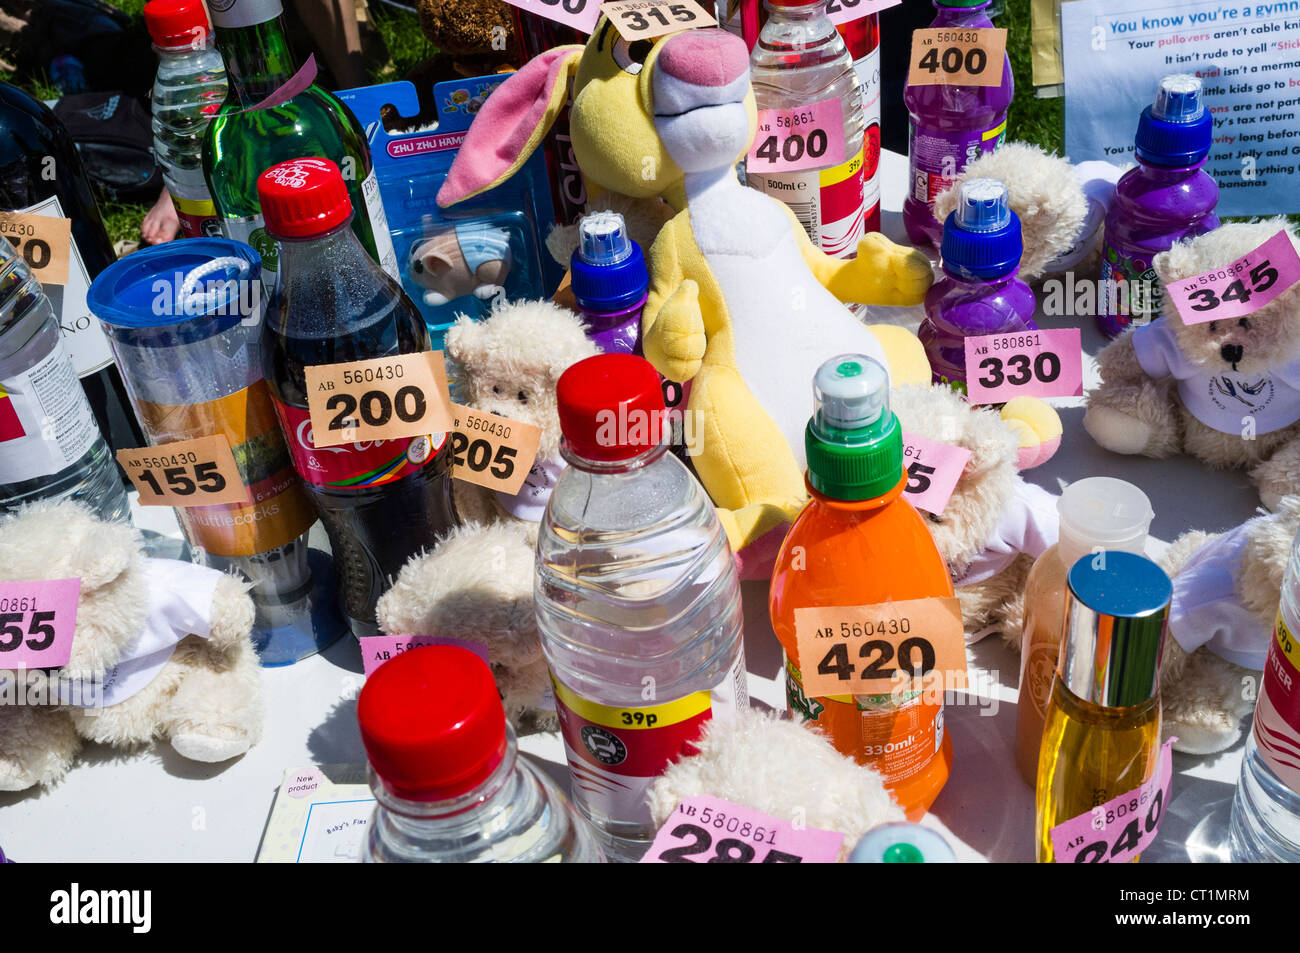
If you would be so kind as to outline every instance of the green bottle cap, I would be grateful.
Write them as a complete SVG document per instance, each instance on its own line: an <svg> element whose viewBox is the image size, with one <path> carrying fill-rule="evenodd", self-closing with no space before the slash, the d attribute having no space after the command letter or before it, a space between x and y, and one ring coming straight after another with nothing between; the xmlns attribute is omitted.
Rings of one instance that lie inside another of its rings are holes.
<svg viewBox="0 0 1300 953"><path fill-rule="evenodd" d="M936 0L937 6L956 8L968 8L988 5L992 0Z"/></svg>
<svg viewBox="0 0 1300 953"><path fill-rule="evenodd" d="M906 842L901 842L888 846L883 853L882 862L887 863L925 863L925 858L919 847L914 844Z"/></svg>
<svg viewBox="0 0 1300 953"><path fill-rule="evenodd" d="M819 368L813 380L814 412L807 426L805 436L809 483L815 490L833 499L853 501L877 498L892 489L902 478L903 445L901 428L888 403L888 376L883 366L868 356L848 354L831 358Z"/></svg>

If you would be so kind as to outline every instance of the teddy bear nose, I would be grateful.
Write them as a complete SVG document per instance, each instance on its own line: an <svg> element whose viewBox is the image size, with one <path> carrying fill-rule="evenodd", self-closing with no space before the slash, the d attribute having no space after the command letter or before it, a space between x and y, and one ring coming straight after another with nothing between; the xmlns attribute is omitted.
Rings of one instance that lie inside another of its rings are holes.
<svg viewBox="0 0 1300 953"><path fill-rule="evenodd" d="M1230 364L1235 365L1241 360L1244 353L1244 349L1241 345L1231 344L1226 344L1221 347L1220 354L1224 361Z"/></svg>
<svg viewBox="0 0 1300 953"><path fill-rule="evenodd" d="M704 28L685 32L669 39L662 48L657 59L656 68L675 78L696 86L717 87L732 83L748 71L749 63L748 53L744 41L740 38L719 28Z"/></svg>

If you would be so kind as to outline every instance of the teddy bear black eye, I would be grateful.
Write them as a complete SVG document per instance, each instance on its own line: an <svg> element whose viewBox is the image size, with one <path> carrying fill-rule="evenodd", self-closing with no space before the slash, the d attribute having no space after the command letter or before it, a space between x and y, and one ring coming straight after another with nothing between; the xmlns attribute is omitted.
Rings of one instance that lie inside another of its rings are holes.
<svg viewBox="0 0 1300 953"><path fill-rule="evenodd" d="M1251 325L1248 319L1244 317L1238 320L1238 325L1244 329L1249 330Z"/></svg>
<svg viewBox="0 0 1300 953"><path fill-rule="evenodd" d="M517 395L518 401L522 403L527 403L527 396L524 391L520 391Z"/></svg>
<svg viewBox="0 0 1300 953"><path fill-rule="evenodd" d="M499 396L501 393L500 387L494 384L493 389L493 393Z"/></svg>
<svg viewBox="0 0 1300 953"><path fill-rule="evenodd" d="M1212 334L1217 331L1217 321L1211 321L1209 325L1209 329Z"/></svg>
<svg viewBox="0 0 1300 953"><path fill-rule="evenodd" d="M941 517L931 513L926 514L930 521L936 524L942 525L944 521Z"/></svg>

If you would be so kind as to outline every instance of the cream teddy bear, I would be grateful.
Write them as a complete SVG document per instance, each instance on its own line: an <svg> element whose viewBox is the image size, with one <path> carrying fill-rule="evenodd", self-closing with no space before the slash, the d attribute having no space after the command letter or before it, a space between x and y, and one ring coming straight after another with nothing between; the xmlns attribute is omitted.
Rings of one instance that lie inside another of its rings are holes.
<svg viewBox="0 0 1300 953"><path fill-rule="evenodd" d="M1057 541L1058 523L1055 495L1022 479L1017 471L1045 462L1059 445L1062 424L1054 410L1042 401L1021 398L1008 403L1001 413L991 408L971 406L960 394L943 385L896 387L891 392L891 404L905 433L967 449L972 453L942 514L926 513L931 533L950 570L961 606L968 639L991 626L1006 629L1008 608L1015 605L1033 561Z"/></svg>
<svg viewBox="0 0 1300 953"><path fill-rule="evenodd" d="M1089 393L1083 426L1099 445L1114 452L1162 458L1185 452L1216 468L1248 468L1266 506L1273 507L1282 496L1295 490L1300 473L1300 288L1299 284L1247 317L1187 324L1165 294L1161 318L1125 333L1098 353L1101 386ZM1155 256L1154 265L1159 279L1164 285L1232 264L1287 226L1283 218L1259 222L1227 224Z"/></svg>
<svg viewBox="0 0 1300 953"><path fill-rule="evenodd" d="M58 671L0 669L0 790L16 791L56 782L67 772L84 740L126 749L166 738L179 755L194 761L219 762L241 755L261 739L263 715L261 671L250 637L255 611L244 582L218 571L182 562L145 558L139 534L129 525L102 522L80 503L38 503L0 519L0 581L81 579L74 638L68 664Z"/></svg>
<svg viewBox="0 0 1300 953"><path fill-rule="evenodd" d="M544 301L529 301L501 305L481 323L462 318L447 332L446 347L464 403L474 408L538 426L542 433L536 460L520 493L510 496L457 480L454 488L456 505L463 522L430 552L411 559L376 607L380 628L388 634L431 635L475 641L484 645L508 715L517 726L531 720L550 727L555 717L549 698L550 682L537 631L533 605L534 557L539 524L551 489L564 464L559 454L561 437L556 400L558 377L572 364L598 352L576 314Z"/></svg>

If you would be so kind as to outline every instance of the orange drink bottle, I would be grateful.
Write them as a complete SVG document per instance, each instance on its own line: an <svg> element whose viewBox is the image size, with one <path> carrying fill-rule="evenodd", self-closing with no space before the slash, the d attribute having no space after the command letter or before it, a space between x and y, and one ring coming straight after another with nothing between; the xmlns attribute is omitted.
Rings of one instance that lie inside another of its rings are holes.
<svg viewBox="0 0 1300 953"><path fill-rule="evenodd" d="M841 355L821 365L814 378L814 412L805 433L808 468L806 482L811 498L794 522L779 551L771 582L769 608L772 626L785 651L787 699L791 712L817 725L841 752L877 770L911 821L923 816L948 780L952 756L950 739L945 736L942 691L917 690L807 697L802 688L805 665L815 672L837 664L858 673L873 667L878 675L894 649L880 649L881 642L866 642L849 650L856 656L850 666L847 655L800 658L796 633L796 611L803 608L876 606L908 600L951 598L954 592L949 573L922 517L902 495L906 481L901 426L888 405L888 377L882 365L863 355Z"/></svg>

